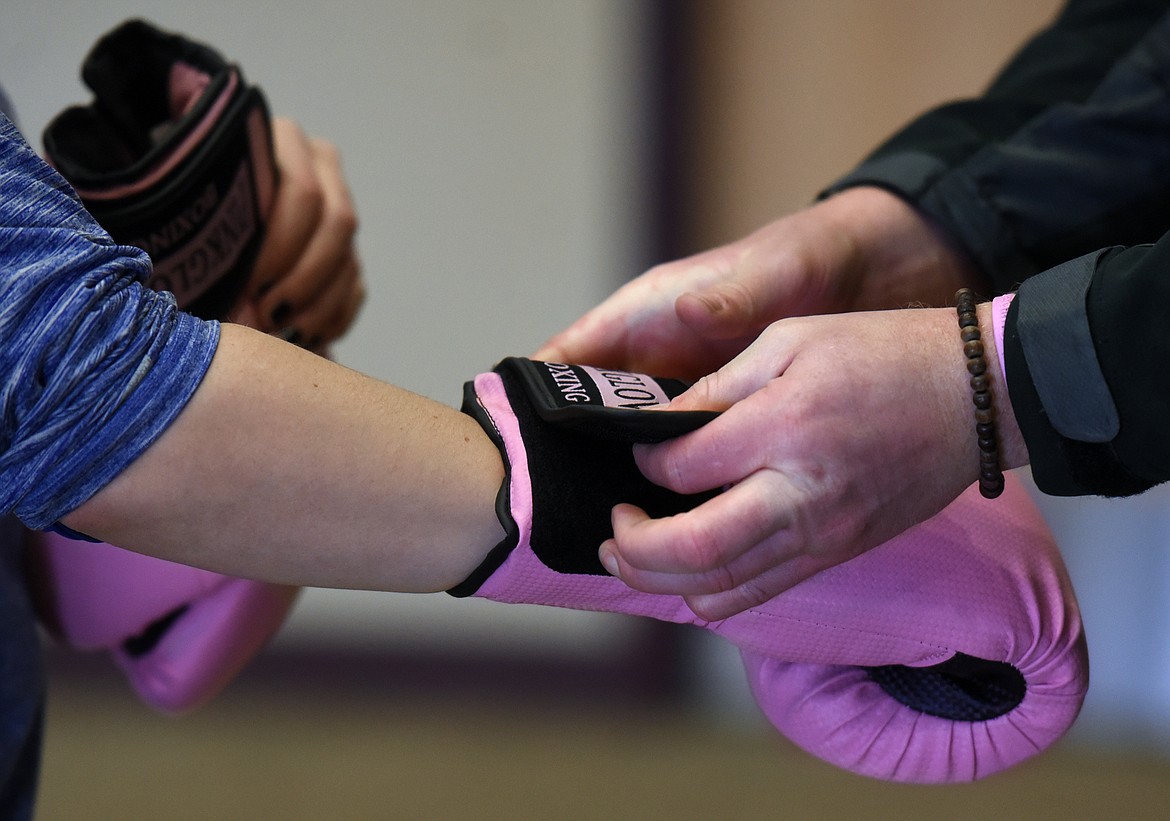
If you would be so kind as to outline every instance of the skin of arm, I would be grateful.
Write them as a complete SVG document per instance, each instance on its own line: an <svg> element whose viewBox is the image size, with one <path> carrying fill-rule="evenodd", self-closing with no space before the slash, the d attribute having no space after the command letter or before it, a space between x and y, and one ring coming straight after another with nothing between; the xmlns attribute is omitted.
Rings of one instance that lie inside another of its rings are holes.
<svg viewBox="0 0 1170 821"><path fill-rule="evenodd" d="M63 520L74 529L119 546L232 575L287 584L416 592L442 591L463 580L504 535L493 506L504 475L499 453L476 422L458 411L358 373L247 328L225 324L218 350L202 383L173 425L135 462Z"/></svg>

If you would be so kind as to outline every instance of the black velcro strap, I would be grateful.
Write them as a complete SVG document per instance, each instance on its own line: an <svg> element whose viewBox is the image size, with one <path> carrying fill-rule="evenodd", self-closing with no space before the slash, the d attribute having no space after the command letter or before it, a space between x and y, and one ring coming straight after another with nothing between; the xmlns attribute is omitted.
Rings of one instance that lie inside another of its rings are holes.
<svg viewBox="0 0 1170 821"><path fill-rule="evenodd" d="M495 370L502 374L507 373L525 388L527 400L541 420L564 429L576 430L588 436L622 442L661 442L696 429L719 415L712 411L687 411L647 414L645 409L665 405L689 386L682 381L589 366L552 363L513 357L502 361Z"/></svg>
<svg viewBox="0 0 1170 821"><path fill-rule="evenodd" d="M276 182L269 113L262 92L246 83L240 70L208 47L134 19L101 37L84 61L81 75L95 95L91 105L69 107L50 122L43 135L47 158L76 190L85 206L117 242L144 248L154 263L151 287L173 292L182 308L204 318L223 319L244 287L262 241Z"/></svg>
<svg viewBox="0 0 1170 821"><path fill-rule="evenodd" d="M686 388L685 383L620 372L508 358L494 368L503 381L507 398L518 421L527 456L533 502L532 551L553 572L608 576L596 553L601 543L612 536L610 512L617 503L633 503L655 518L681 513L712 497L713 493L682 495L655 485L642 475L633 458L632 442L658 442L695 429L718 415L713 412L648 411L649 406L664 404ZM517 534L509 512L506 478L497 512L509 535L467 581L450 591L454 595L471 595L502 563L516 544ZM502 445L469 384L466 390L463 410L477 419L507 458Z"/></svg>

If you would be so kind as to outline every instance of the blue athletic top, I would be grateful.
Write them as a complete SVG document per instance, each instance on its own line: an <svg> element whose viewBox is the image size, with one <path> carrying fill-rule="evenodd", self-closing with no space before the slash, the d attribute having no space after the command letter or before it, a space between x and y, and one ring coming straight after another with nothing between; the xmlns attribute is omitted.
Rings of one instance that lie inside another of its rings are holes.
<svg viewBox="0 0 1170 821"><path fill-rule="evenodd" d="M44 696L44 676L39 645L22 569L23 528L45 529L96 493L140 454L164 431L185 405L206 372L218 342L219 326L179 312L171 295L153 291L143 285L151 264L139 249L116 245L85 211L66 182L38 157L4 113L0 113L0 410L0 632L0 819L32 819L36 789ZM0 92L0 111L8 110Z"/></svg>
<svg viewBox="0 0 1170 821"><path fill-rule="evenodd" d="M5 116L0 123L0 362L5 377L0 393L0 513L15 513L29 528L44 529L91 497L147 448L176 417L204 376L218 341L219 325L179 312L172 295L151 290L143 284L151 268L148 256L139 249L115 244L85 211L66 182L39 158Z"/></svg>

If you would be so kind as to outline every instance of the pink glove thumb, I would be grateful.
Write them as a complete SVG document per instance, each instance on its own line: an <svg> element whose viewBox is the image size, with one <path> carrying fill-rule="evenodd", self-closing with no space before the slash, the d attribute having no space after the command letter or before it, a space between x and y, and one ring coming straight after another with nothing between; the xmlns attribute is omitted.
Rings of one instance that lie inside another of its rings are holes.
<svg viewBox="0 0 1170 821"><path fill-rule="evenodd" d="M84 650L108 650L142 700L165 712L182 712L203 704L223 689L263 647L281 626L299 589L234 578L142 555L101 543L78 541L53 533L39 533L31 547L32 583L39 616L46 627L68 645Z"/></svg>

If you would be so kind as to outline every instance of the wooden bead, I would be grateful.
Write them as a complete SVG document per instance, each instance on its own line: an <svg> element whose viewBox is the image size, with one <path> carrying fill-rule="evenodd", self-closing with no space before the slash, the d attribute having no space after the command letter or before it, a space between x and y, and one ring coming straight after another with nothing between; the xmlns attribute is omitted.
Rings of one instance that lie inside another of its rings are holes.
<svg viewBox="0 0 1170 821"><path fill-rule="evenodd" d="M1001 473L996 481L980 481L980 492L983 497L989 499L994 499L999 497L1003 492L1005 485L1004 479Z"/></svg>
<svg viewBox="0 0 1170 821"><path fill-rule="evenodd" d="M983 343L979 326L974 293L969 289L964 288L955 293L956 308L967 369L971 377L970 381L980 456L979 486L981 495L991 500L1001 495L1005 484L1004 476L1000 466L990 377L987 373L986 349Z"/></svg>

